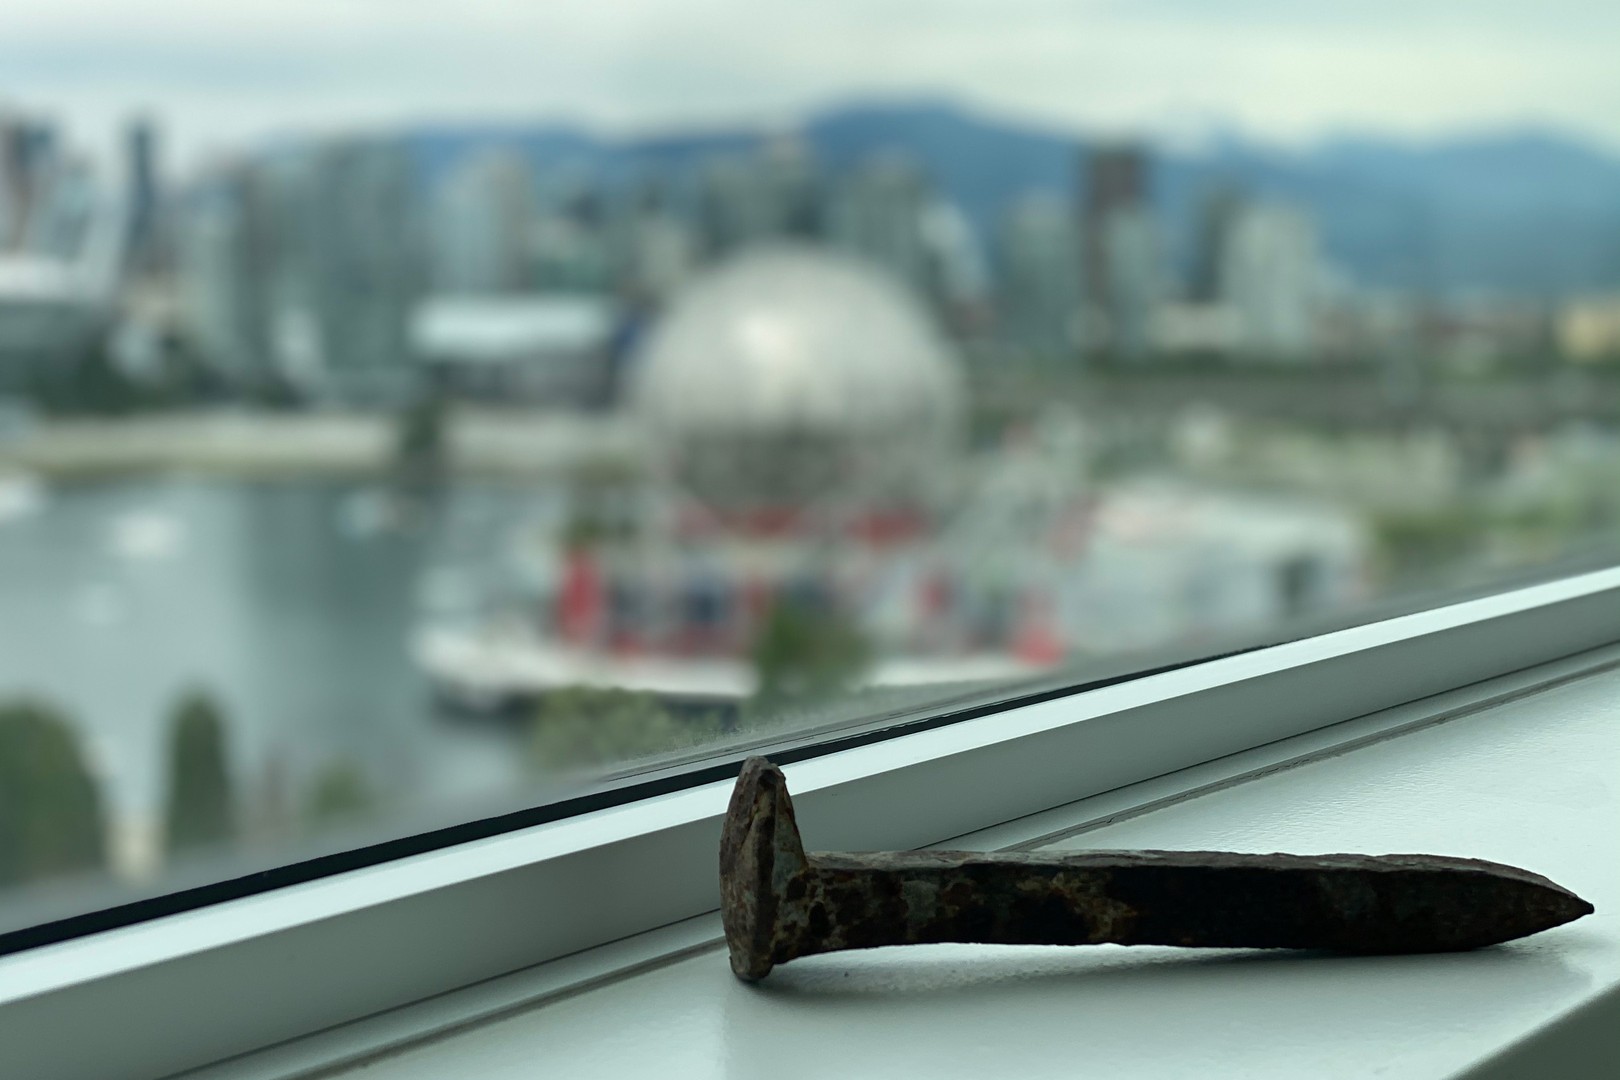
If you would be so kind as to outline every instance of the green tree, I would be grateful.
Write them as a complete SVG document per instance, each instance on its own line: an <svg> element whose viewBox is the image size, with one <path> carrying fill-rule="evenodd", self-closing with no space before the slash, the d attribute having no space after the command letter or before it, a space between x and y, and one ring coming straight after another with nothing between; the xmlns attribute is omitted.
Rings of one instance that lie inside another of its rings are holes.
<svg viewBox="0 0 1620 1080"><path fill-rule="evenodd" d="M555 769L607 764L694 745L714 739L722 731L719 717L679 717L670 712L653 695L621 689L572 686L547 693L533 721L531 744L532 757L537 767Z"/></svg>
<svg viewBox="0 0 1620 1080"><path fill-rule="evenodd" d="M0 887L51 876L98 869L105 865L106 846L100 794L83 760L70 724L54 710L35 703L0 704Z"/></svg>
<svg viewBox="0 0 1620 1080"><path fill-rule="evenodd" d="M141 389L112 362L104 341L96 341L80 352L55 358L56 362L35 365L31 372L30 396L49 412L71 415L121 416L134 411L142 404Z"/></svg>
<svg viewBox="0 0 1620 1080"><path fill-rule="evenodd" d="M317 774L309 790L307 809L307 817L311 825L321 828L363 817L373 808L376 799L363 769L350 760L334 760L326 764Z"/></svg>
<svg viewBox="0 0 1620 1080"><path fill-rule="evenodd" d="M1479 513L1466 506L1452 505L1418 510L1395 510L1376 515L1371 523L1384 578L1397 582L1431 577L1438 571L1458 568L1476 549L1486 534L1484 521Z"/></svg>
<svg viewBox="0 0 1620 1080"><path fill-rule="evenodd" d="M424 485L436 482L442 476L448 449L447 443L448 409L444 396L437 392L424 392L409 404L398 416L395 452L395 471L400 481L408 486Z"/></svg>
<svg viewBox="0 0 1620 1080"><path fill-rule="evenodd" d="M768 711L786 704L817 700L852 688L867 668L871 660L869 644L849 620L836 612L817 610L790 602L775 604L753 645L752 657L757 679L754 707Z"/></svg>
<svg viewBox="0 0 1620 1080"><path fill-rule="evenodd" d="M181 702L171 720L169 742L169 782L165 820L167 847L171 853L223 845L235 836L235 824L227 762L225 724L219 711L209 696L196 692Z"/></svg>

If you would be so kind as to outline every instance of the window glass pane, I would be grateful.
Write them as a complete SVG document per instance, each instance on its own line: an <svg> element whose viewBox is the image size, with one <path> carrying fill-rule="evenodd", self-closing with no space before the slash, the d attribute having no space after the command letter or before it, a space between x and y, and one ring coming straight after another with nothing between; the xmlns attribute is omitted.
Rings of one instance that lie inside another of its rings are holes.
<svg viewBox="0 0 1620 1080"><path fill-rule="evenodd" d="M1608 552L1620 534L1620 71L1612 56L1620 9L1596 2L1309 5L1237 3L662 2L64 0L11 11L0 50L0 931L555 800L613 775L750 741L822 739L850 724L942 712L1239 647Z"/></svg>

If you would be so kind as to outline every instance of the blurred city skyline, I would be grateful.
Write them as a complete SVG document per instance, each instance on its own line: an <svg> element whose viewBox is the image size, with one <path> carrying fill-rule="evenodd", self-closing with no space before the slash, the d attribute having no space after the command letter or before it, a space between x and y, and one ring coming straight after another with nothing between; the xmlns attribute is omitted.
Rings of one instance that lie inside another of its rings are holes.
<svg viewBox="0 0 1620 1080"><path fill-rule="evenodd" d="M176 167L184 168L276 137L468 121L563 123L624 135L675 127L792 124L817 109L848 101L946 100L1073 134L1137 135L1172 144L1228 132L1271 145L1298 146L1358 133L1421 141L1486 131L1547 129L1620 150L1620 77L1606 55L1620 12L1592 2L1437 4L1413 10L1379 2L1321 11L1254 0L1209 10L1187 3L1021 4L990 21L975 5L897 1L803 7L720 1L677 5L645 0L595 7L562 3L526 10L430 0L382 11L369 0L334 7L295 0L215 6L171 0L136 7L113 0L79 0L12 14L0 53L0 87L6 106L45 115L76 132L92 156L109 159L132 111L163 123Z"/></svg>
<svg viewBox="0 0 1620 1080"><path fill-rule="evenodd" d="M750 2L400 0L67 0L7 15L0 70L0 787L37 793L0 809L0 932L38 920L4 891L86 872L91 905L113 879L144 889L250 865L299 857L361 825L392 837L535 797L558 776L706 746L979 703L1052 678L1080 681L1280 634L1611 549L1620 532L1620 70L1610 57L1620 10L1585 0L1303 6L1268 0Z"/></svg>
<svg viewBox="0 0 1620 1080"><path fill-rule="evenodd" d="M16 253L9 294L25 306L48 296L64 305L54 333L89 333L117 308L109 355L124 373L148 378L182 353L237 387L281 388L374 403L403 401L417 377L509 384L522 368L530 396L600 404L660 306L708 268L743 249L780 241L818 243L874 265L928 304L943 330L974 354L973 365L1219 357L1286 362L1388 364L1419 351L1466 367L1555 355L1582 362L1611 356L1620 340L1620 159L1555 136L1520 134L1410 148L1389 140L1344 141L1309 152L1270 152L1233 139L1172 153L1146 140L1061 136L940 104L825 109L790 128L693 129L630 139L548 124L416 124L384 135L308 133L191 170L169 165L170 127L155 117L127 125L121 163L98 169L82 158L78 133L42 116L0 113L0 249ZM36 357L7 365L14 386L69 370Z"/></svg>

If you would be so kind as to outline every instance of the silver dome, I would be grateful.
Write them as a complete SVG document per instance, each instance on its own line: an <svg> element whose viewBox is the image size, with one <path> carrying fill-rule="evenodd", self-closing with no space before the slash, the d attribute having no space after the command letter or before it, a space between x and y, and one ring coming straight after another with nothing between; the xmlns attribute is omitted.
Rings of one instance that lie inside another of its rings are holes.
<svg viewBox="0 0 1620 1080"><path fill-rule="evenodd" d="M965 394L959 362L920 304L879 269L813 247L781 246L745 253L701 278L676 298L641 350L629 390L636 418L687 484L716 502L801 501L855 488L869 495L898 494L919 484L931 489L954 445L961 422Z"/></svg>

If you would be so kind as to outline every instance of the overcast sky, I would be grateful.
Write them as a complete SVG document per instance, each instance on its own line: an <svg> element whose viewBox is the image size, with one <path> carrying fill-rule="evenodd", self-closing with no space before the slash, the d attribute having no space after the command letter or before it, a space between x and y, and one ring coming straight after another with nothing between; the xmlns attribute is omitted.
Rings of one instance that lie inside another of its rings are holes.
<svg viewBox="0 0 1620 1080"><path fill-rule="evenodd" d="M656 0L9 0L0 21L0 102L59 118L82 146L103 147L119 118L141 108L161 118L173 153L186 163L274 133L453 119L568 119L617 129L788 119L816 106L859 96L940 96L1071 130L1194 130L1215 121L1264 139L1296 143L1347 130L1416 136L1503 127L1552 126L1620 149L1620 10L1615 0L1326 0Z"/></svg>

